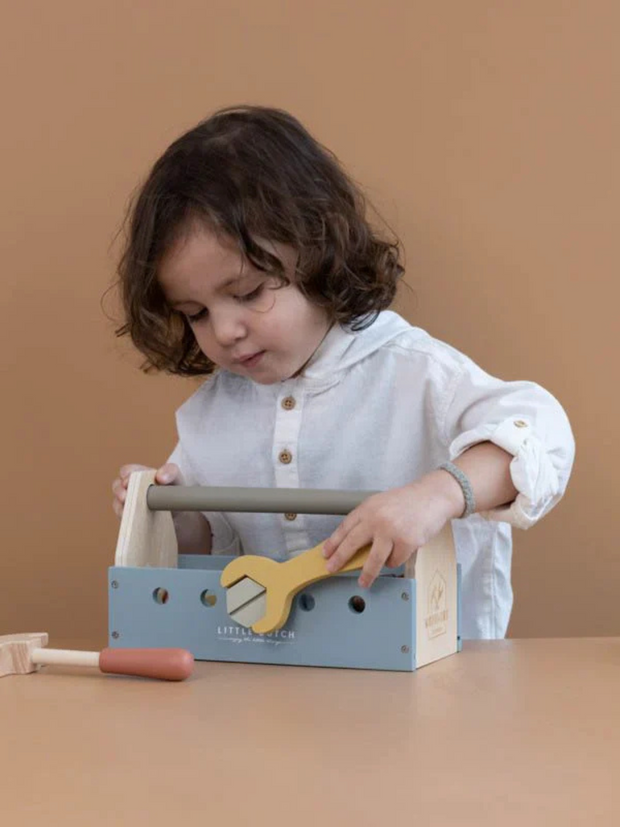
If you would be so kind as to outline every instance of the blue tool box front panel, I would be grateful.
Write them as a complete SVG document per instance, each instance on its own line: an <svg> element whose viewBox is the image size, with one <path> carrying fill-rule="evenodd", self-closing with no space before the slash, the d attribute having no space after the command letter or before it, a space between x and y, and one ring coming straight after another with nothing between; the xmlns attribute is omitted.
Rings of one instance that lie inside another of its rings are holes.
<svg viewBox="0 0 620 827"><path fill-rule="evenodd" d="M190 650L197 660L207 660L406 671L415 670L415 581L405 577L381 576L368 591L359 588L355 575L337 575L309 586L295 598L289 618L284 628L268 635L256 635L249 629L236 625L226 612L226 590L220 586L221 569L233 558L216 556L212 558L179 558L179 569L115 567L109 569L109 646L123 648L146 647L181 647Z"/></svg>

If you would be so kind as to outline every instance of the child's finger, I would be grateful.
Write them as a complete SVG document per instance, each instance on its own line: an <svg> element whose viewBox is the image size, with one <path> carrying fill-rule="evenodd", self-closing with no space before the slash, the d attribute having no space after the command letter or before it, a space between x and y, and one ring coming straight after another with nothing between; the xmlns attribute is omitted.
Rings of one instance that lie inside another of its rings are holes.
<svg viewBox="0 0 620 827"><path fill-rule="evenodd" d="M136 464L124 464L119 470L119 476L112 482L112 491L114 496L112 506L115 514L120 518L122 516L127 494L127 488L131 474L136 471L147 470L147 466Z"/></svg>
<svg viewBox="0 0 620 827"><path fill-rule="evenodd" d="M342 521L330 537L324 542L323 549L323 555L329 559L348 534L361 520L361 516L354 510Z"/></svg>
<svg viewBox="0 0 620 827"><path fill-rule="evenodd" d="M358 581L359 585L364 588L369 588L379 575L386 561L391 555L393 547L393 542L388 538L375 537L370 552Z"/></svg>
<svg viewBox="0 0 620 827"><path fill-rule="evenodd" d="M373 540L372 534L369 533L368 527L360 522L356 526L351 529L330 557L326 560L326 567L329 572L333 573L339 570L360 548Z"/></svg>
<svg viewBox="0 0 620 827"><path fill-rule="evenodd" d="M157 483L167 485L183 485L183 479L179 467L173 463L167 463L157 470L155 480Z"/></svg>
<svg viewBox="0 0 620 827"><path fill-rule="evenodd" d="M126 464L121 467L119 471L119 475L123 480L127 480L132 473L140 471L151 470L152 467L141 464L137 464Z"/></svg>
<svg viewBox="0 0 620 827"><path fill-rule="evenodd" d="M411 551L408 550L401 545L401 546L394 545L389 556L385 562L385 566L391 568L397 568L402 565L411 557L415 550L415 548Z"/></svg>
<svg viewBox="0 0 620 827"><path fill-rule="evenodd" d="M116 478L112 485L112 490L114 497L124 503L126 497L127 485L120 478Z"/></svg>

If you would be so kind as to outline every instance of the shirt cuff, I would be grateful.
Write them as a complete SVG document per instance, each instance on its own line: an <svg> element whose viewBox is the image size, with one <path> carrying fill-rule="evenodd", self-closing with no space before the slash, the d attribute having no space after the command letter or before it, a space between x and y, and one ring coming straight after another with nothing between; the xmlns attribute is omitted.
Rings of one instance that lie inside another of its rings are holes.
<svg viewBox="0 0 620 827"><path fill-rule="evenodd" d="M476 429L460 435L450 446L450 458L452 462L466 450L479 442L490 441L514 456L510 464L511 479L518 493L513 503L477 513L481 518L491 521L506 522L517 528L528 529L536 523L556 505L563 495L566 485L561 484L558 472L542 442L535 434L529 416L516 414L507 418L498 425L483 425Z"/></svg>

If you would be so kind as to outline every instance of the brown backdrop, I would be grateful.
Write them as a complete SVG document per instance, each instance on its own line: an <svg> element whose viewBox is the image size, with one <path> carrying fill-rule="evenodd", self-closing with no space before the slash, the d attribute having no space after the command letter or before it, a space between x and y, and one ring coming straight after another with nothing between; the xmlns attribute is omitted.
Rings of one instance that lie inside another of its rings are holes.
<svg viewBox="0 0 620 827"><path fill-rule="evenodd" d="M620 467L618 445L619 399L612 336L618 310L617 206L620 199L618 102L620 62L617 40L620 12L612 0L438 3L395 0L367 2L211 0L207 2L37 0L5 7L0 38L0 71L3 114L0 136L2 257L3 449L0 632L47 629L53 636L106 638L106 567L112 563L118 525L110 506L110 484L121 462L161 462L174 441L173 411L194 387L184 380L141 375L135 355L116 341L99 301L112 279L117 249L113 242L130 192L171 139L218 106L243 101L288 107L336 152L402 238L415 299L405 290L396 307L410 320L468 353L492 374L538 381L561 400L572 420L578 456L567 496L552 514L528 532L515 531L514 581L516 600L511 636L619 634L618 559L612 493Z"/></svg>

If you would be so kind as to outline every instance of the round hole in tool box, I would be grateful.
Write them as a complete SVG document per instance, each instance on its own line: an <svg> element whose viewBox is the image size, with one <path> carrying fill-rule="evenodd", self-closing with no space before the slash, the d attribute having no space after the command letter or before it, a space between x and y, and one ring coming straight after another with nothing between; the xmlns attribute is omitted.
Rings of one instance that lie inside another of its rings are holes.
<svg viewBox="0 0 620 827"><path fill-rule="evenodd" d="M156 588L153 592L153 598L155 602L161 605L166 604L169 598L169 593L165 588L161 588Z"/></svg>
<svg viewBox="0 0 620 827"><path fill-rule="evenodd" d="M365 610L366 606L365 600L360 596L354 596L350 598L348 603L350 610L355 613L360 614Z"/></svg>
<svg viewBox="0 0 620 827"><path fill-rule="evenodd" d="M217 596L213 593L208 590L204 590L200 595L200 599L202 604L207 607L212 607L216 604L217 600Z"/></svg>
<svg viewBox="0 0 620 827"><path fill-rule="evenodd" d="M299 607L304 611L311 611L315 606L315 599L311 594L307 593L302 593L299 598Z"/></svg>

